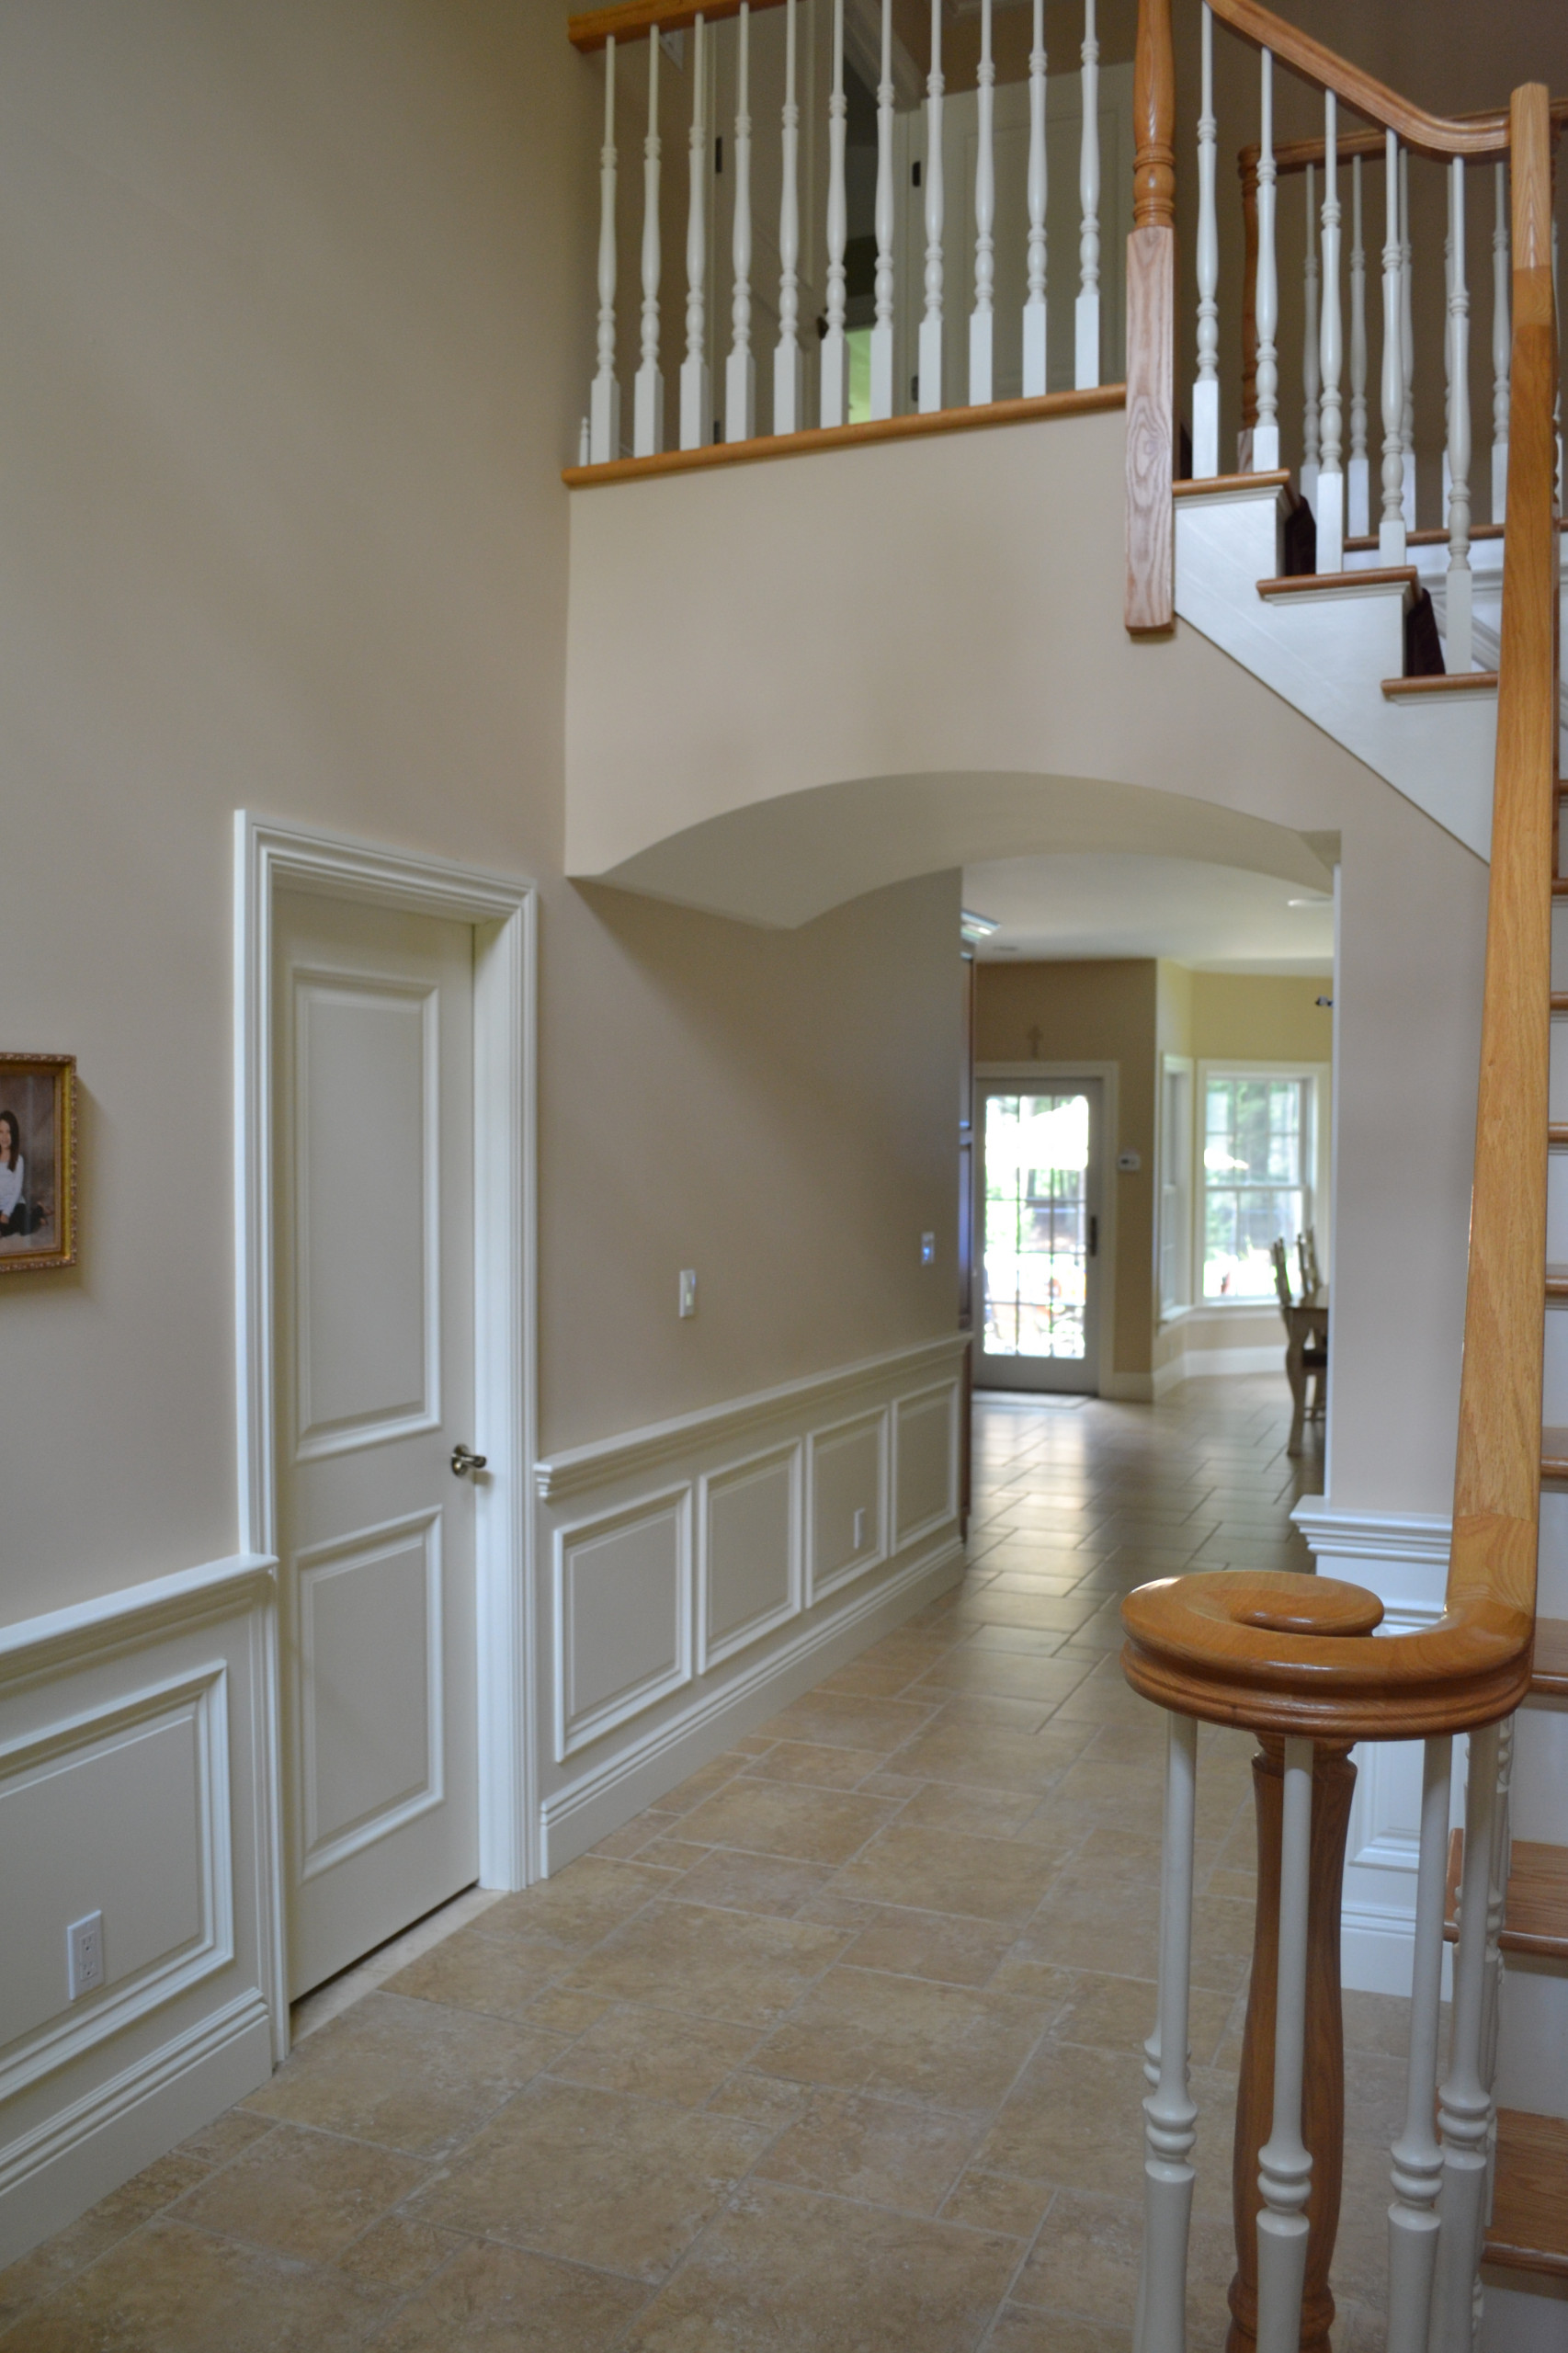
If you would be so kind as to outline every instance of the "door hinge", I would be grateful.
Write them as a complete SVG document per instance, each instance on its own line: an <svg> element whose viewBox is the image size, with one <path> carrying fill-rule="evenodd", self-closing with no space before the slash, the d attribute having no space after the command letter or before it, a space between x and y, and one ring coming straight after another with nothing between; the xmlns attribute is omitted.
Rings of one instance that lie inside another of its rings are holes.
<svg viewBox="0 0 1568 2353"><path fill-rule="evenodd" d="M1097 1257L1098 1228L1098 1220L1096 1215L1091 1214L1088 1220L1088 1257L1093 1258Z"/></svg>

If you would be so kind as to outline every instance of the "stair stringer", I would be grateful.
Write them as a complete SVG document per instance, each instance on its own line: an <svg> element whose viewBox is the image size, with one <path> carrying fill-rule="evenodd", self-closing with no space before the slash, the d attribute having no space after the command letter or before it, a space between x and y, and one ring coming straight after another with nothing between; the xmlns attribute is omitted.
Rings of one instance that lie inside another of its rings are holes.
<svg viewBox="0 0 1568 2353"><path fill-rule="evenodd" d="M1397 584L1348 585L1342 590L1262 598L1257 583L1277 576L1280 493L1274 483L1182 493L1176 514L1176 608L1178 614L1479 856L1489 856L1496 728L1495 697L1485 694L1392 701L1382 694L1382 681L1403 675L1404 589Z"/></svg>

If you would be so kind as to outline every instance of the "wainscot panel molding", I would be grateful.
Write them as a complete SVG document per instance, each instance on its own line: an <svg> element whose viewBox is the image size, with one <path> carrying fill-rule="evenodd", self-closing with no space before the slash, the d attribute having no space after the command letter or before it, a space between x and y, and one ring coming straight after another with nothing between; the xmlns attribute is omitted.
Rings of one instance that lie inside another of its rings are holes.
<svg viewBox="0 0 1568 2353"><path fill-rule="evenodd" d="M553 1769L545 1768L539 1837L547 1870L561 1867L957 1579L964 1563L956 1514L963 1336L956 1334L556 1455L536 1465L540 1552L552 1561L551 1624L540 1653L551 1661Z"/></svg>
<svg viewBox="0 0 1568 2353"><path fill-rule="evenodd" d="M287 2018L275 1970L278 1825L274 1739L278 1674L274 1562L245 1552L0 1629L0 2266L12 2261L267 2078ZM104 1984L72 1999L67 1977L67 1927L101 1911Z"/></svg>
<svg viewBox="0 0 1568 2353"><path fill-rule="evenodd" d="M1360 1744L1352 1754L1358 1775L1348 1830L1341 1944L1344 1984L1351 1989L1409 1995L1412 1972L1423 1759L1421 1742ZM1323 1496L1300 1499L1290 1514L1312 1550L1317 1573L1351 1581L1377 1594L1386 1607L1381 1632L1409 1632L1434 1624L1442 1614L1452 1522L1443 1515L1379 1513L1337 1507ZM1464 1742L1456 1740L1455 1788L1462 1793ZM1446 1951L1444 1984L1448 1987L1450 1962Z"/></svg>
<svg viewBox="0 0 1568 2353"><path fill-rule="evenodd" d="M1193 1378L1244 1375L1283 1371L1286 1342L1282 1331L1278 1341L1268 1344L1214 1348L1197 1347L1186 1350L1153 1370L1149 1392L1156 1402L1179 1383Z"/></svg>

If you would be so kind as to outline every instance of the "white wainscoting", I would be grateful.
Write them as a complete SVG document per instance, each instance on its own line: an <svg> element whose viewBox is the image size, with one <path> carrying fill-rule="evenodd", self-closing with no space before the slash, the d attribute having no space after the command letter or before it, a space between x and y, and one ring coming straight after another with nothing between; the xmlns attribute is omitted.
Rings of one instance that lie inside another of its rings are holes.
<svg viewBox="0 0 1568 2353"><path fill-rule="evenodd" d="M1348 1989L1409 1995L1411 1982L1424 1745L1413 1742L1360 1744L1352 1754L1358 1773L1349 1822L1342 1922L1342 1980ZM1290 1515L1307 1538L1319 1574L1341 1578L1375 1592L1385 1604L1384 1631L1414 1632L1441 1617L1452 1526L1446 1516L1378 1514L1339 1509L1321 1497L1304 1497ZM1456 1821L1462 1798L1464 1741L1455 1742Z"/></svg>
<svg viewBox="0 0 1568 2353"><path fill-rule="evenodd" d="M17 2256L267 2077L278 2032L273 1762L276 1676L273 1564L262 1555L242 1555L0 1630L0 2267ZM93 1911L103 1914L103 1985L70 2000L66 1928Z"/></svg>
<svg viewBox="0 0 1568 2353"><path fill-rule="evenodd" d="M964 1557L957 1522L963 1338L955 1335L556 1455L537 1464L540 1558L552 1563L543 1712L552 1731L540 1808L540 1853L551 1871L593 1844L959 1577Z"/></svg>

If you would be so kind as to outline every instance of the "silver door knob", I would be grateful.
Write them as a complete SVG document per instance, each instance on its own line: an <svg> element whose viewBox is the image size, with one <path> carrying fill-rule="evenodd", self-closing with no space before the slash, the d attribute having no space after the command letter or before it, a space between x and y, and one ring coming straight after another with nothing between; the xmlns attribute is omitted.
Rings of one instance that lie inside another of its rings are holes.
<svg viewBox="0 0 1568 2353"><path fill-rule="evenodd" d="M487 1456L472 1451L466 1445L460 1443L454 1448L450 1459L450 1466L454 1475L460 1476L467 1472L476 1472L486 1469Z"/></svg>

